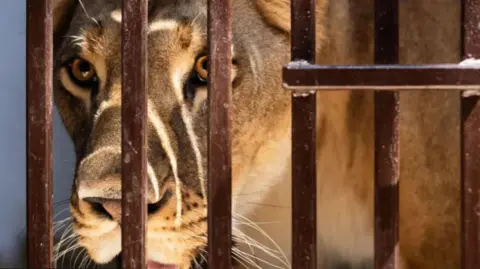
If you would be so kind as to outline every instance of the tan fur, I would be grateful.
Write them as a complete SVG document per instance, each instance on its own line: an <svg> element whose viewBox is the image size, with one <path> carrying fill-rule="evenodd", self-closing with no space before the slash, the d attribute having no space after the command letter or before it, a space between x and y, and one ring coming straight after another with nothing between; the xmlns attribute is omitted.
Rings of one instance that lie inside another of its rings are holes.
<svg viewBox="0 0 480 269"><path fill-rule="evenodd" d="M458 116L458 94L438 91L429 93L401 93L401 117L400 242L402 261L401 268L459 268L459 215ZM319 107L329 120L324 120L321 115L317 122L319 143L318 170L318 231L324 245L320 247L319 256L321 260L329 260L332 254L349 263L354 263L371 256L373 252L373 232L372 228L373 210L373 155L373 123L371 119L373 111L371 95L367 94L364 101L369 104L365 109L366 116L370 118L362 128L364 142L357 146L355 154L360 162L345 175L342 168L353 153L347 148L343 155L338 156L345 141L351 141L347 126L358 123L345 121L349 93L319 93ZM409 1L400 3L401 63L454 63L459 61L459 3L452 1ZM283 221L277 227L266 226L273 238L282 238L279 244L290 252L290 236L284 236L291 227L289 219L290 209L272 210L268 204L280 204L288 206L290 197L290 179L274 188L264 202L267 206L260 207L250 216L258 221ZM353 12L355 20L364 25L357 25L353 28L363 27L361 33L351 33L358 38L349 45L361 52L355 56L362 63L372 63L371 42L364 42L366 37L371 38L371 20L365 20L366 14L371 16L371 1L354 1L357 9ZM341 64L352 63L341 60ZM333 24L340 25L334 18ZM336 106L332 99L339 101ZM260 257L271 260L265 255Z"/></svg>
<svg viewBox="0 0 480 269"><path fill-rule="evenodd" d="M249 265L252 269L257 258L284 268L289 267L280 253L273 254L265 246L273 247L270 236L290 258L290 136L290 94L281 87L281 66L289 62L290 0L238 0L234 3L234 55L242 63L234 67L232 168L233 172L234 231L235 239L258 245ZM206 222L198 167L206 165L206 126L203 121L205 110L201 103L205 98L205 88L200 88L191 105L182 96L184 76L207 41L205 27L195 21L190 24L172 24L150 34L149 45L149 100L153 102L165 135L159 141L153 124L149 123L149 143L149 163L156 174L158 186L149 183L149 203L155 203L169 191L172 198L148 220L148 258L186 268L194 255L206 255L198 247L205 245ZM459 268L459 253L458 146L457 100L455 94L438 93L406 93L401 95L401 199L400 248L402 269ZM319 265L337 264L341 261L356 265L372 260L373 253L373 94L343 90L338 92L319 92L317 100L318 204ZM119 165L118 152L92 157L87 166L79 166L71 202L71 212L75 219L74 231L82 236L79 242L96 262L106 262L120 251L119 226L117 222L98 217L87 198L94 194L99 198L119 198L119 178L110 174ZM317 62L327 64L373 64L373 0L317 0ZM412 63L458 62L459 4L454 0L438 1L401 2L401 62ZM120 129L118 111L106 108L96 112L92 121L86 100L77 100L66 93L75 94L76 90L63 75L56 83L55 100L65 124L75 143L78 157L82 159L107 146L118 149ZM120 83L119 16L115 16L100 29L90 24L86 28L87 18L72 20L71 33L83 35L80 55L95 65L101 81L98 98L99 107L120 107ZM168 160L178 161L183 201L182 225L176 228L173 224L178 209L175 200L175 185ZM192 138L191 134L177 135L179 123L185 122L186 117L191 119L201 158L187 150ZM110 14L113 10L103 9L105 5L84 1L88 11ZM65 10L56 7L56 26L71 22L63 15ZM268 235L256 232L250 220L280 223L261 225ZM173 119L169 118L177 107L189 107L193 111ZM171 145L172 156L163 157L158 153L168 140ZM205 7L197 2L198 14L205 14ZM257 261L260 268L275 268L267 263ZM239 247L246 253L252 253L247 244ZM86 17L78 6L75 15ZM101 0L114 5L117 0Z"/></svg>

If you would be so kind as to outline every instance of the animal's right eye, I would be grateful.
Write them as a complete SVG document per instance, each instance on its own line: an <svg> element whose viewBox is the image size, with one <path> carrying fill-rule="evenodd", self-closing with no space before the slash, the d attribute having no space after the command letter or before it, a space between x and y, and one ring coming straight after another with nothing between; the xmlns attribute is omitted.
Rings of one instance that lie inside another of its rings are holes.
<svg viewBox="0 0 480 269"><path fill-rule="evenodd" d="M97 74L93 65L89 62L81 58L74 58L67 63L67 67L70 78L74 83L83 88L90 88L94 86L98 81Z"/></svg>
<svg viewBox="0 0 480 269"><path fill-rule="evenodd" d="M189 78L186 82L183 90L184 98L191 101L194 100L195 96L197 92L198 88L205 87L207 86L208 70L208 61L206 55L202 55L196 59L195 64Z"/></svg>

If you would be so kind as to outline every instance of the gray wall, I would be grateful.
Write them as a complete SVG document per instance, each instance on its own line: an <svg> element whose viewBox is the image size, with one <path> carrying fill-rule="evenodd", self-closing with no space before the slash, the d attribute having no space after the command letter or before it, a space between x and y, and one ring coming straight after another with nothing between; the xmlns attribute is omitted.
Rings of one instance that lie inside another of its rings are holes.
<svg viewBox="0 0 480 269"><path fill-rule="evenodd" d="M0 158L0 268L22 267L24 263L25 234L26 222L25 198L26 184L26 126L25 122L26 116L26 94L25 71L26 67L25 58L26 25L25 20L26 1L16 0L0 0L2 4L0 11L0 34L1 38L0 54ZM54 114L54 192L55 214L66 208L69 203L64 201L69 198L75 159L72 146L55 109ZM56 216L55 220L60 220L68 216L67 210L63 210L63 214Z"/></svg>

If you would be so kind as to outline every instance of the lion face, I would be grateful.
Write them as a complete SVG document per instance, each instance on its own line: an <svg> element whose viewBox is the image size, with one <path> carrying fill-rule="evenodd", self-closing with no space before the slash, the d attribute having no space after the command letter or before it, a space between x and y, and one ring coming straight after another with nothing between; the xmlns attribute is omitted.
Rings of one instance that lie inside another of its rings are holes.
<svg viewBox="0 0 480 269"><path fill-rule="evenodd" d="M149 263L163 266L172 265L178 268L188 268L192 262L205 256L207 221L205 191L207 147L207 14L206 1L184 1L172 3L165 1L151 1L149 5L148 50L148 129L148 191L147 252ZM55 50L55 101L65 125L76 146L78 162L70 206L73 222L73 231L78 237L78 244L86 249L90 257L97 263L108 263L121 252L121 52L121 0L84 0L74 11L69 26ZM251 203L261 198L262 192L252 192L252 186L264 190L288 169L290 146L289 134L290 114L289 94L282 87L280 75L282 64L288 62L288 37L266 24L257 12L253 3L243 0L234 2L232 60L233 135L232 150L234 221L251 207Z"/></svg>

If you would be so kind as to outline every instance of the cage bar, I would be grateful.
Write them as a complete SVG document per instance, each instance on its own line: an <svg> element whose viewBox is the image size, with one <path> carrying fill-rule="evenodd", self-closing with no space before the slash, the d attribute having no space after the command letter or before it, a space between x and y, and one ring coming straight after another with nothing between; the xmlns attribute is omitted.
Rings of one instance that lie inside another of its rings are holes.
<svg viewBox="0 0 480 269"><path fill-rule="evenodd" d="M292 240L292 268L313 269L317 267L316 246L317 239L316 224L316 92L300 92L292 91L292 117ZM316 37L315 16L315 0L291 0L291 61L315 62Z"/></svg>
<svg viewBox="0 0 480 269"><path fill-rule="evenodd" d="M462 269L469 269L480 268L480 217L478 204L480 204L480 104L478 96L461 98L461 153L462 211ZM463 51L463 55L468 58L473 57L480 57L480 30L478 26L480 23L480 0L463 0ZM480 77L480 70L475 76Z"/></svg>
<svg viewBox="0 0 480 269"><path fill-rule="evenodd" d="M232 102L231 98L232 38L232 0L208 0L208 7L208 106L209 115L208 124L208 243L208 261L210 269L219 269L232 268L231 252L232 244L231 238L232 182L231 137L231 114Z"/></svg>
<svg viewBox="0 0 480 269"><path fill-rule="evenodd" d="M374 190L374 269L398 269L398 250L397 246L399 234L398 226L399 214L399 196L398 191L399 169L399 138L398 131L399 115L399 91L374 91L374 115L375 121L374 125L375 131L374 177L375 181ZM399 39L398 18L398 0L375 0L375 41L374 56L376 64L398 64L399 53L398 44Z"/></svg>
<svg viewBox="0 0 480 269"><path fill-rule="evenodd" d="M27 5L27 48L27 154L27 256L28 268L53 268L52 254L53 246L53 235L52 231L53 215L52 198L53 194L52 175L52 125L51 114L52 110L53 40L52 0L28 0Z"/></svg>
<svg viewBox="0 0 480 269"><path fill-rule="evenodd" d="M147 185L147 138L146 134L147 100L147 37L148 15L147 0L123 0L122 13L122 42L121 46L122 54L122 134L122 253L121 260L123 269L140 268L146 268L146 252L145 248L146 238L145 228L147 209L146 189Z"/></svg>
<svg viewBox="0 0 480 269"><path fill-rule="evenodd" d="M340 66L320 65L311 65L303 63L292 63L284 67L283 72L283 77L286 88L292 90L300 89L317 90L335 90L339 88L357 89L364 90L389 90L403 91L439 89L446 90L478 89L480 86L480 76L478 76L480 69L478 66L462 66L454 64L434 65L389 65L385 64L373 65Z"/></svg>

